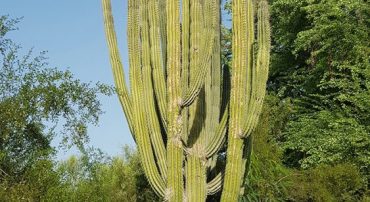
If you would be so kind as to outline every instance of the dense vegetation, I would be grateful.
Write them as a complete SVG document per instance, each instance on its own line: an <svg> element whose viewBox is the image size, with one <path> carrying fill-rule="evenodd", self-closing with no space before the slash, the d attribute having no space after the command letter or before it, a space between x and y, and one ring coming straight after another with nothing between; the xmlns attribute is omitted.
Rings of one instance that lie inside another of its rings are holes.
<svg viewBox="0 0 370 202"><path fill-rule="evenodd" d="M268 93L258 128L254 135L254 146L250 168L244 188L243 201L370 201L369 185L370 179L370 92L369 41L370 5L364 0L271 0L271 18L273 42L271 71L268 86ZM87 137L84 124L86 119L95 123L100 113L99 101L95 99L96 93L110 91L106 87L84 84L73 78L70 73L48 68L42 55L34 58L30 55L19 58L18 46L6 38L6 33L14 29L16 21L1 16L0 22L1 81L0 88L0 201L132 201L154 201L158 200L146 181L136 152L126 148L122 157L107 157L97 151L82 147ZM60 162L55 162L55 148L50 147L50 140L61 132L48 129L46 121L52 122L62 118L71 117L64 128L67 145L73 144L80 145L83 155ZM225 65L229 62L230 44L227 40L230 33L224 28L223 61Z"/></svg>
<svg viewBox="0 0 370 202"><path fill-rule="evenodd" d="M254 159L247 184L246 198L252 201L263 200L302 201L369 201L370 129L369 111L370 107L369 22L370 7L367 2L359 0L349 1L322 0L318 1L306 0L271 0L271 8L272 34L273 38L272 61L268 87L269 95L264 108L264 113L255 136Z"/></svg>
<svg viewBox="0 0 370 202"><path fill-rule="evenodd" d="M250 193L246 196L260 199L303 201L369 201L370 129L369 110L370 106L369 25L369 16L370 8L369 4L362 0L346 1L323 0L319 1L305 0L273 0L271 9L272 13L271 17L273 34L272 62L268 86L269 90L269 98L265 103L265 111L258 130L254 155L257 159L252 162ZM255 194L252 190L259 190Z"/></svg>

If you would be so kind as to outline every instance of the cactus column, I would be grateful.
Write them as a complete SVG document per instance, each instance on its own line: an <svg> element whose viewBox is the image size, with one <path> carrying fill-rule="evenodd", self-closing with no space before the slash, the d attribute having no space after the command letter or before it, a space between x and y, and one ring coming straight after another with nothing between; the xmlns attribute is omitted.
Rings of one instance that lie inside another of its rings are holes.
<svg viewBox="0 0 370 202"><path fill-rule="evenodd" d="M270 33L268 7L267 1L263 0L258 3L258 31L257 42L258 48L256 54L253 46L254 40L254 23L253 0L233 0L232 4L233 20L233 33L232 50L233 54L232 67L230 105L230 123L228 135L227 159L224 183L221 201L226 202L233 201L237 201L245 170L245 163L249 160L251 148L244 148L251 144L244 144L249 142L253 131L256 126L262 107L268 73L270 44Z"/></svg>
<svg viewBox="0 0 370 202"><path fill-rule="evenodd" d="M270 50L267 4L264 0L259 4L258 21L257 52L253 49L254 35L252 0L233 0L233 58L232 75L224 74L229 69L222 70L220 62L220 0L128 0L128 38L130 91L127 87L117 44L110 0L102 0L106 36L110 53L110 57L117 93L139 151L143 168L149 182L157 194L167 201L175 202L182 201L206 201L208 195L215 194L223 189L222 201L236 201L243 179L246 162L249 158L251 149L251 135L257 123L265 92ZM224 149L227 144L226 166ZM229 85L231 79L231 94Z"/></svg>

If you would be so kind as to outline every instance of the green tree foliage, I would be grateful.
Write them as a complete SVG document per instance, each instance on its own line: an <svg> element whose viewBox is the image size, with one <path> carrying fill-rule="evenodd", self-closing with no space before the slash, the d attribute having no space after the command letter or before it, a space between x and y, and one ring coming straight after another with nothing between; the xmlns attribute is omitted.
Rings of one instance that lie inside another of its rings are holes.
<svg viewBox="0 0 370 202"><path fill-rule="evenodd" d="M109 160L99 159L91 164L87 163L86 158L92 158L87 156L80 158L73 156L58 165L57 171L61 178L61 185L65 190L57 194L53 191L50 196L57 197L64 196L63 201L143 201L157 201L159 200L152 190L145 177L140 162L138 153L126 146L124 149L124 155L121 157L115 157ZM48 198L48 200L53 201L53 198Z"/></svg>
<svg viewBox="0 0 370 202"><path fill-rule="evenodd" d="M98 85L94 86L88 83L84 83L77 79L75 79L70 71L61 71L54 68L49 68L46 59L44 51L39 55L34 57L31 50L25 55L21 56L21 48L10 39L7 38L8 32L15 30L18 20L12 20L5 16L0 16L0 59L1 63L0 70L0 168L3 175L13 176L14 180L19 181L19 177L29 169L39 160L48 159L54 150L50 145L50 141L56 134L56 132L63 134L65 145L75 144L81 147L88 139L86 135L86 124L90 123L96 124L101 113L100 103L96 95L101 92L105 93L109 93L110 89L103 85ZM61 131L54 129L60 125Z"/></svg>
<svg viewBox="0 0 370 202"><path fill-rule="evenodd" d="M23 180L18 183L8 183L7 181L0 183L0 201L77 201L135 201L139 202L154 201L160 201L151 188L146 179L140 163L138 152L125 146L124 155L110 159L99 154L93 153L86 154L80 157L72 156L66 160L56 164L49 160L38 161L22 176Z"/></svg>
<svg viewBox="0 0 370 202"><path fill-rule="evenodd" d="M17 182L14 180L15 176L0 176L0 201L11 201L9 202L18 201L39 201L45 197L53 188L59 185L58 173L54 171L55 164L50 160L39 160L33 163L31 167L26 170L21 176L17 176L18 180Z"/></svg>
<svg viewBox="0 0 370 202"><path fill-rule="evenodd" d="M293 166L299 166L303 168L314 167L320 164L333 164L343 162L353 162L360 166L364 171L369 169L370 161L370 140L369 133L364 125L359 124L356 119L346 117L341 114L336 114L326 110L322 110L314 114L302 115L296 120L293 122L289 122L287 130L284 136L284 147L287 153L285 158L286 164Z"/></svg>
<svg viewBox="0 0 370 202"><path fill-rule="evenodd" d="M45 51L36 56L31 51L21 56L22 48L7 37L8 32L16 30L17 19L10 19L6 16L0 16L0 145L0 201L18 201L25 200L38 201L49 193L50 189L58 185L60 180L58 173L54 172L55 164L53 160L55 149L50 145L50 141L57 135L63 135L63 146L77 145L83 151L84 145L88 140L86 129L86 124L96 124L101 113L101 105L97 97L98 93L109 94L112 90L104 85L84 83L74 77L70 71L61 71L55 68L49 68L46 59Z"/></svg>
<svg viewBox="0 0 370 202"><path fill-rule="evenodd" d="M358 165L364 173L369 173L370 158L370 103L370 99L369 32L369 15L370 7L367 2L359 0L345 0L341 1L327 0L318 1L306 0L275 0L272 5L272 12L274 44L270 83L270 89L276 91L281 98L291 97L295 107L281 139L286 153L285 158L288 165L305 168L313 167L323 163L330 164L352 162Z"/></svg>
<svg viewBox="0 0 370 202"><path fill-rule="evenodd" d="M367 188L367 184L363 177L358 166L350 163L342 163L334 165L325 165L321 162L319 166L303 170L294 168L288 168L282 160L284 156L284 148L279 145L279 140L284 132L286 121L289 117L294 107L288 99L281 100L274 94L267 96L264 104L264 108L254 140L254 144L251 163L248 176L244 185L244 195L240 201L365 201L369 199L366 194Z"/></svg>
<svg viewBox="0 0 370 202"><path fill-rule="evenodd" d="M368 201L370 198L364 195L366 191L367 187L359 170L355 165L344 163L332 166L330 165L321 165L313 169L298 172L289 179L290 183L289 190L287 194L287 199L294 201L350 201L354 202L361 201Z"/></svg>
<svg viewBox="0 0 370 202"><path fill-rule="evenodd" d="M245 184L254 187L250 193L246 192L245 198L250 201L258 200L299 201L369 201L368 181L370 149L369 112L369 73L370 69L368 60L369 46L368 34L369 30L369 4L363 1L324 1L272 0L273 48L272 63L268 88L272 92L276 93L275 102L271 102L271 96L265 104L265 111L260 124L266 124L266 110L268 116L273 118L264 126L270 128L269 135L264 135L259 132L255 139L261 147L255 147L253 156L257 159L251 164L250 181ZM286 110L276 112L279 106L287 106ZM274 166L269 166L275 157L279 157ZM282 155L274 150L276 142ZM267 151L274 151L263 159ZM264 141L270 141L264 148ZM261 137L263 141L257 141Z"/></svg>

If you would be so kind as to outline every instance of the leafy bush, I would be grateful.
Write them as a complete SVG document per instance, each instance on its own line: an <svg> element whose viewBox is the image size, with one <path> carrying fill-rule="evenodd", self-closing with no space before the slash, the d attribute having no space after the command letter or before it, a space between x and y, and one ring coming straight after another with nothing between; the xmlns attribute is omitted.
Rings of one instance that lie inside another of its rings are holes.
<svg viewBox="0 0 370 202"><path fill-rule="evenodd" d="M146 179L143 171L140 165L140 162L138 154L135 150L125 147L123 157L115 157L107 162L99 161L95 162L93 165L89 165L81 158L72 157L60 164L57 169L61 181L59 186L59 190L65 190L55 192L55 189L51 189L47 196L45 198L46 201L54 201L57 199L60 201L135 201L139 202L150 201L159 201Z"/></svg>
<svg viewBox="0 0 370 202"><path fill-rule="evenodd" d="M293 181L292 179L293 184L290 189L288 196L291 201L365 201L369 199L369 193L365 193L367 189L367 185L357 167L350 164L337 164L339 165L331 166L326 165L300 172L300 174L294 176Z"/></svg>
<svg viewBox="0 0 370 202"><path fill-rule="evenodd" d="M354 162L360 158L346 159L332 162L333 165L324 165L328 162L317 162L316 164L309 166L304 170L300 167L294 168L287 167L283 160L287 157L284 148L280 146L277 140L282 140L286 138L293 144L305 146L305 148L309 148L311 144L309 141L314 142L315 137L307 137L307 139L289 139L295 137L294 135L306 130L304 126L299 130L287 137L285 135L284 131L287 126L282 120L286 120L292 113L292 104L287 100L282 101L275 95L269 95L266 100L259 124L258 128L254 134L254 144L252 158L249 175L246 177L246 181L244 187L244 194L240 201L365 201L370 199L366 177L361 173L360 164L342 163L345 162ZM317 120L317 124L322 123L333 122L327 118L324 120ZM306 131L319 130L319 125ZM327 154L327 159L331 152L322 152L321 155ZM331 144L327 145L322 145L323 148L329 148ZM358 144L367 143L359 140ZM333 154L341 152L333 150ZM346 144L352 144L348 139ZM351 138L350 137L343 134L343 137ZM347 145L342 148L351 148ZM334 144L340 148L340 144ZM340 156L346 156L345 152ZM333 128L331 132L336 132ZM351 130L350 127L345 130ZM365 151L360 149L359 151Z"/></svg>
<svg viewBox="0 0 370 202"><path fill-rule="evenodd" d="M286 131L284 134L285 140L284 149L286 149L285 163L289 165L295 165L299 164L302 168L314 167L321 164L332 164L348 162L356 163L364 173L370 172L369 164L370 166L370 137L364 126L360 124L354 118L348 118L325 111L321 111L317 113L304 115L300 117L295 121L290 122ZM302 154L302 158L297 158L300 152Z"/></svg>

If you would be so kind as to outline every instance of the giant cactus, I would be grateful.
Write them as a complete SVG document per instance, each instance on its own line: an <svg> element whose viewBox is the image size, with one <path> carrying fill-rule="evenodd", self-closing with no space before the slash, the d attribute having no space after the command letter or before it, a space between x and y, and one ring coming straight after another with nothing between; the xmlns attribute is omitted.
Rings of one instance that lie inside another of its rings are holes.
<svg viewBox="0 0 370 202"><path fill-rule="evenodd" d="M253 0L232 0L233 17L232 64L231 70L221 66L220 57L220 0L128 0L128 37L130 90L126 84L123 68L118 49L114 27L110 0L102 0L105 28L114 78L119 98L141 157L143 169L155 192L164 199L172 202L183 201L206 201L207 197L222 190L221 202L237 201L251 151L251 138L260 113L265 92L269 61L270 37L268 7L266 0L259 0L258 5L258 14L254 14ZM256 15L258 20L256 40L254 21Z"/></svg>

